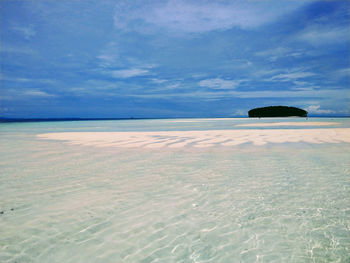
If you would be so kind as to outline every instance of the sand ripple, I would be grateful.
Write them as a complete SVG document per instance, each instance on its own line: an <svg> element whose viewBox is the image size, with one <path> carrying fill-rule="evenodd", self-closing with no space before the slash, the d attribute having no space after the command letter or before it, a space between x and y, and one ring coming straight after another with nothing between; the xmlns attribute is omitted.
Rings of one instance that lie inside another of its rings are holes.
<svg viewBox="0 0 350 263"><path fill-rule="evenodd" d="M246 143L251 143L255 145L264 145L268 143L290 143L303 142L316 144L325 143L350 143L350 128L326 128L322 129L280 129L246 130L221 130L199 131L170 131L148 132L74 132L52 133L41 134L37 135L40 139L59 140L66 141L73 144L102 147L114 147L131 148L135 147L152 148L158 148L167 147L171 148L192 147L234 146Z"/></svg>

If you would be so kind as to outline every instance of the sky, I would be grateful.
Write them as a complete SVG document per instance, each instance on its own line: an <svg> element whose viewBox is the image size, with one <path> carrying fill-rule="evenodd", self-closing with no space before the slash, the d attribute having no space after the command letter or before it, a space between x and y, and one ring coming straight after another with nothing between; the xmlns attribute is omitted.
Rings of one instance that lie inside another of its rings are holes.
<svg viewBox="0 0 350 263"><path fill-rule="evenodd" d="M299 107L308 111L310 116L350 116L350 1L274 0L242 0L220 1L182 0L120 0L116 1L42 0L0 0L0 117L17 118L130 118L199 117L246 117L249 109L273 105L282 105Z"/></svg>

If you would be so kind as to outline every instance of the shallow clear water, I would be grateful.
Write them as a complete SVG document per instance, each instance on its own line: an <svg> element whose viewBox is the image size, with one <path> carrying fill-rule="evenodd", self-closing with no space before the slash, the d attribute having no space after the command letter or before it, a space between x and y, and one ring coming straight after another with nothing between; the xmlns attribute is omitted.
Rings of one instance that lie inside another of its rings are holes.
<svg viewBox="0 0 350 263"><path fill-rule="evenodd" d="M236 125L257 122L283 122L285 119L266 119L262 120L242 119L188 119L184 120L146 120L22 123L0 124L0 262L297 262L350 262L350 143L272 143L257 146L250 144L228 147L162 149L102 147L71 145L61 141L38 139L37 134L53 132L92 131L136 131L213 130L242 129ZM346 118L332 119L317 119L309 118L309 122L337 122L341 124L324 127L350 127L350 120ZM299 130L306 127L292 127ZM256 129L252 126L243 129Z"/></svg>

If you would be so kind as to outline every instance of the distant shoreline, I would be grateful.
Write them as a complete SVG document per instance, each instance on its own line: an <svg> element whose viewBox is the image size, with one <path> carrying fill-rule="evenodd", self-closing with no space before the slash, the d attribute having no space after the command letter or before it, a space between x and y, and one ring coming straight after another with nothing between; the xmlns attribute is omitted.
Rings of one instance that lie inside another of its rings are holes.
<svg viewBox="0 0 350 263"><path fill-rule="evenodd" d="M149 120L182 119L231 119L248 118L250 117L246 116L240 116L238 117L173 117L145 118L0 118L0 123L4 123L27 122L50 122L71 121L96 121L119 120ZM307 118L350 118L350 116L310 116ZM265 119L292 118L294 117L266 117L262 118L261 119L261 120ZM260 119L258 118L250 118L251 119Z"/></svg>
<svg viewBox="0 0 350 263"><path fill-rule="evenodd" d="M152 119L161 119L159 118L0 118L0 122L42 122L69 121L82 121L101 120L133 120Z"/></svg>

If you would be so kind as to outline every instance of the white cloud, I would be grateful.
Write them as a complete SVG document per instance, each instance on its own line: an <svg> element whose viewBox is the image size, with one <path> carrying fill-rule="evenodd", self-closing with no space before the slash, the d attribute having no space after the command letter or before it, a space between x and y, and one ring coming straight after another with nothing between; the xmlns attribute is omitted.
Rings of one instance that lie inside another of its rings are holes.
<svg viewBox="0 0 350 263"><path fill-rule="evenodd" d="M114 19L114 23L117 28L124 30L136 30L143 32L150 26L154 26L168 30L191 33L196 32L206 32L214 30L225 30L233 27L248 28L254 28L266 23L272 21L286 13L287 13L311 1L292 1L282 0L276 1L272 0L256 1L239 0L228 2L221 1L191 0L170 0L165 2L155 1L148 1L131 3L126 1L120 1L116 6Z"/></svg>
<svg viewBox="0 0 350 263"><path fill-rule="evenodd" d="M156 87L151 88L152 92L153 92L170 91L175 90L181 87L180 84L181 83L171 83L173 84L164 85L166 86L161 85Z"/></svg>
<svg viewBox="0 0 350 263"><path fill-rule="evenodd" d="M307 28L298 35L296 37L297 40L305 41L311 44L316 46L326 44L330 44L343 42L348 41L350 40L350 29L347 27L321 27L317 26L319 27L311 27Z"/></svg>
<svg viewBox="0 0 350 263"><path fill-rule="evenodd" d="M192 76L191 77L195 79L198 79L206 77L206 74L202 73L195 73L197 74L192 74Z"/></svg>
<svg viewBox="0 0 350 263"><path fill-rule="evenodd" d="M98 59L98 62L101 67L122 67L124 60L121 58L120 53L120 49L121 49L118 43L114 41L110 41L112 42L107 43L107 45L101 49L100 54L95 57Z"/></svg>
<svg viewBox="0 0 350 263"><path fill-rule="evenodd" d="M151 80L152 82L157 84L161 84L165 82L166 82L168 81L164 79L152 78Z"/></svg>
<svg viewBox="0 0 350 263"><path fill-rule="evenodd" d="M105 55L100 55L96 57L96 58L100 60L104 63L109 63L114 62L117 56L116 55L112 55L104 54Z"/></svg>
<svg viewBox="0 0 350 263"><path fill-rule="evenodd" d="M297 86L299 87L296 87L300 89L311 88L309 87L310 83L305 81L296 81L298 80L292 82ZM309 86L307 87L304 86Z"/></svg>
<svg viewBox="0 0 350 263"><path fill-rule="evenodd" d="M272 56L277 54L279 55L283 55L289 51L290 50L284 47L276 47L278 48L269 49L261 51L256 52L255 55L260 56Z"/></svg>
<svg viewBox="0 0 350 263"><path fill-rule="evenodd" d="M314 76L317 74L310 72L291 72L293 73L289 73L279 74L274 76L270 78L265 80L266 81L278 81L283 82L294 81L300 79L306 78L309 77Z"/></svg>
<svg viewBox="0 0 350 263"><path fill-rule="evenodd" d="M347 97L344 95L347 94L347 90L328 90L324 89L326 90L313 91L315 90L309 90L287 91L261 91L241 92L237 92L233 95L240 98L304 98L308 97L317 98L327 98L332 97L335 99Z"/></svg>
<svg viewBox="0 0 350 263"><path fill-rule="evenodd" d="M32 82L33 83L38 83L51 84L55 84L56 82L57 81L53 79L49 79L31 78L14 77L10 77L2 75L0 77L1 80L15 82L28 83Z"/></svg>
<svg viewBox="0 0 350 263"><path fill-rule="evenodd" d="M168 93L146 94L134 94L128 95L133 97L150 98L175 98L179 97L184 98L202 98L209 99L233 97L238 98L304 98L331 98L335 100L342 99L350 99L350 95L348 90L342 89L334 90L328 89L315 91L313 90L287 91L235 91L231 90L215 91L200 91L177 93Z"/></svg>
<svg viewBox="0 0 350 263"><path fill-rule="evenodd" d="M134 69L130 69L118 70L112 71L112 76L118 78L127 78L139 76L148 75L149 73L149 71L145 69L141 69L135 68Z"/></svg>
<svg viewBox="0 0 350 263"><path fill-rule="evenodd" d="M334 75L339 78L350 78L350 68L345 68L341 69L340 69L336 71L335 71Z"/></svg>
<svg viewBox="0 0 350 263"><path fill-rule="evenodd" d="M171 90L176 89L180 86L180 83L176 83L168 85L166 87L167 90Z"/></svg>
<svg viewBox="0 0 350 263"><path fill-rule="evenodd" d="M12 27L13 30L21 34L24 38L28 40L32 38L32 37L36 35L36 31L34 30L33 26L19 26L17 25Z"/></svg>
<svg viewBox="0 0 350 263"><path fill-rule="evenodd" d="M55 95L47 93L48 92L37 90L28 90L24 92L24 95L30 96L41 97L55 97Z"/></svg>
<svg viewBox="0 0 350 263"><path fill-rule="evenodd" d="M19 53L29 55L37 53L33 50L25 47L21 47L7 46L2 45L0 49L0 52L7 53Z"/></svg>
<svg viewBox="0 0 350 263"><path fill-rule="evenodd" d="M259 78L263 76L267 76L270 75L270 76L279 72L281 72L281 70L279 69L265 69L263 70L256 70L253 74L255 75L253 76L259 77Z"/></svg>
<svg viewBox="0 0 350 263"><path fill-rule="evenodd" d="M233 117L238 116L236 117L241 116L245 116L249 115L247 113L248 111L247 110L239 109L237 110L233 113L229 115Z"/></svg>
<svg viewBox="0 0 350 263"><path fill-rule="evenodd" d="M206 79L199 82L199 86L203 87L207 87L213 89L233 89L237 87L240 82L241 81L233 80L227 80L219 78L215 78L211 79Z"/></svg>
<svg viewBox="0 0 350 263"><path fill-rule="evenodd" d="M299 49L297 50L293 50L289 48L283 47L276 47L278 48L274 48L261 51L255 53L256 56L262 57L266 57L268 61L274 62L278 60L279 59L288 57L297 58L304 56L309 54L310 53Z"/></svg>
<svg viewBox="0 0 350 263"><path fill-rule="evenodd" d="M327 109L329 110L320 109L320 105L311 105L306 108L306 109L309 113L324 114L330 113L334 113L334 111Z"/></svg>

